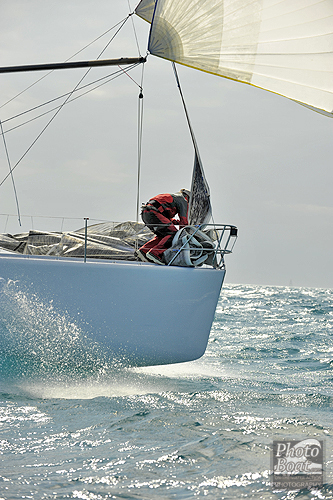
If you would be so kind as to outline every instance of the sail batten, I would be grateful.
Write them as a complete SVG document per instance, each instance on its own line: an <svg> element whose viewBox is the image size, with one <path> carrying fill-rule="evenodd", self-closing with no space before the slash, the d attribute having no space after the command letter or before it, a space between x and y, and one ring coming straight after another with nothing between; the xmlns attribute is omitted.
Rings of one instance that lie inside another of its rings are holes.
<svg viewBox="0 0 333 500"><path fill-rule="evenodd" d="M177 0L142 0L137 9L138 15L152 21L148 48L151 54L203 71L258 87L283 96L312 108L332 114L333 105L333 0Z"/></svg>

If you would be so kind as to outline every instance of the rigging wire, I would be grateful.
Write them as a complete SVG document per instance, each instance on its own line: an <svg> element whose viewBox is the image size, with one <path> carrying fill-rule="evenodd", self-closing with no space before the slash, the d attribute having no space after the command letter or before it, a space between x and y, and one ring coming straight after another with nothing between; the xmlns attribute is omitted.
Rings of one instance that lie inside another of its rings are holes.
<svg viewBox="0 0 333 500"><path fill-rule="evenodd" d="M11 171L13 171L20 163L27 154L32 148L37 141L48 127L55 118L66 103L68 100L70 96L68 96L68 98L61 104L55 113L43 128L31 144L20 158L13 167ZM2 181L1 180L0 186L0 188L9 176L11 174L7 174Z"/></svg>
<svg viewBox="0 0 333 500"><path fill-rule="evenodd" d="M143 115L144 105L143 84L144 68L144 64L142 68L141 85L141 89L139 94L138 107L138 153L137 151L138 156L137 179L137 185L136 208L136 222L139 222L139 211L140 189L141 165L142 151L142 147L143 125ZM137 244L137 239L136 242Z"/></svg>
<svg viewBox="0 0 333 500"><path fill-rule="evenodd" d="M70 92L61 95L57 97L44 102L43 103L26 110L18 114L4 120L1 121L5 123L12 120L24 115L28 113L36 110L42 107L58 100L67 96ZM76 89L75 92L76 92L92 85L96 83L112 76L120 72L118 69L117 71L108 75L107 75ZM93 90L99 87L95 87Z"/></svg>
<svg viewBox="0 0 333 500"><path fill-rule="evenodd" d="M138 53L140 57L141 55L138 39L137 32L135 26L135 24L133 18L133 14L136 12L133 12L128 15L131 17L131 18L133 30L136 42ZM129 10L131 11L130 1L128 0L128 2Z"/></svg>
<svg viewBox="0 0 333 500"><path fill-rule="evenodd" d="M129 15L123 20L124 21L120 23L119 22L120 26L118 29L110 39L109 41L97 57L96 59L98 60L109 46L119 32L123 27L130 17ZM90 67L87 71L87 73L89 72L91 68Z"/></svg>
<svg viewBox="0 0 333 500"><path fill-rule="evenodd" d="M21 227L21 221L19 205L16 187L13 174L13 169L11 168L11 164L8 150L6 142L4 133L3 132L3 126L1 120L0 121L0 126L4 144L7 160L9 168L9 175L11 176L13 187L14 193L17 209L17 215L19 224Z"/></svg>
<svg viewBox="0 0 333 500"><path fill-rule="evenodd" d="M143 88L144 66L143 64L142 68L140 90L138 98L138 123L137 152L137 182L136 205L136 222L139 222L139 215L140 193L141 162L142 156L142 146L143 124L144 99ZM135 11L131 12L130 0L128 0L128 6L131 13L128 15L131 17L132 25L133 30L136 42L138 53L140 57L141 55L137 33L134 22L133 17ZM136 238L135 244L137 249L138 244L138 240ZM127 71L122 68L125 73ZM132 79L128 74L127 76Z"/></svg>
<svg viewBox="0 0 333 500"><path fill-rule="evenodd" d="M195 151L199 157L199 153L197 144L193 129L190 121L189 116L186 105L182 90L181 88L179 79L175 63L173 62L172 61L172 65L174 73L176 80L177 86L179 90L182 102L190 133L194 147Z"/></svg>
<svg viewBox="0 0 333 500"><path fill-rule="evenodd" d="M81 83L88 74L92 68L88 68L88 69L81 78L74 88L68 95L64 102L60 106L31 144L20 158L16 163L11 170L11 172L16 168L31 149L59 113ZM122 28L130 16L128 16L123 21L118 29L100 53L96 59L98 60ZM9 172L0 183L0 188L9 176L10 176Z"/></svg>
<svg viewBox="0 0 333 500"><path fill-rule="evenodd" d="M125 72L131 71L131 70L136 67L141 63L137 63L126 69L126 71L122 68L116 72L110 75L108 75L76 89L44 103L21 113L6 120L3 120L3 124L4 123L18 117L40 108L57 100L67 96L70 94L72 95L76 92L90 86L99 81L104 80L108 77L108 80L92 88L73 98L68 100L67 104L71 103L76 100L82 97L106 84L120 76L121 76L125 73L140 89L140 85L131 77ZM6 134L31 122L46 115L59 108L61 105L53 108L45 112L40 114L35 117L5 131L5 135Z"/></svg>
<svg viewBox="0 0 333 500"><path fill-rule="evenodd" d="M83 51L98 40L104 36L109 32L114 29L120 24L124 22L126 22L127 18L125 18L119 22L89 43L70 57L64 61L66 62L70 61L70 60ZM47 73L30 85L20 92L4 103L0 106L0 109L8 104L24 93L52 73L53 73L54 70L52 70Z"/></svg>
<svg viewBox="0 0 333 500"><path fill-rule="evenodd" d="M183 105L184 110L191 136L195 152L196 157L199 163L199 165L202 165L198 147L192 126L190 120L185 101L179 79L176 67L175 62L172 61L172 65L176 81L180 94ZM212 218L212 219L214 223L213 213L212 215L212 210L210 207L210 214ZM191 191L193 188L193 186L191 186Z"/></svg>
<svg viewBox="0 0 333 500"><path fill-rule="evenodd" d="M125 69L120 66L119 67L123 74L124 74L141 89L143 87L135 81L128 73L132 68L133 67L127 68ZM136 63L135 67L140 64L142 63Z"/></svg>

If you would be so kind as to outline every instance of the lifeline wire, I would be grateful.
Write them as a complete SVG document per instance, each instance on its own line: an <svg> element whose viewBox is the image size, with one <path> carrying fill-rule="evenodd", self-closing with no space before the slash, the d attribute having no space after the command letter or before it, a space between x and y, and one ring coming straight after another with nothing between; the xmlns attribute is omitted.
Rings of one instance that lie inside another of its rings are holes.
<svg viewBox="0 0 333 500"><path fill-rule="evenodd" d="M9 168L9 175L11 176L14 192L15 199L17 208L17 213L19 225L21 226L21 222L20 211L19 206L17 193L12 170L11 165L9 154L3 130L3 126L1 120L0 121L1 132L3 139L6 155Z"/></svg>

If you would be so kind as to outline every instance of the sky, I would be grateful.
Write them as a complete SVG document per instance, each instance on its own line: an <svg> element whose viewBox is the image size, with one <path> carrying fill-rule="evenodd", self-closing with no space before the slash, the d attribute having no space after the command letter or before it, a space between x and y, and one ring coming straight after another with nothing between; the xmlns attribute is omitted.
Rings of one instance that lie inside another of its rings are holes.
<svg viewBox="0 0 333 500"><path fill-rule="evenodd" d="M210 189L215 222L236 225L239 235L232 255L227 256L226 283L333 288L333 211L332 188L333 120L309 110L287 99L253 87L184 67L178 66L179 76ZM129 75L125 75L64 106L13 171L21 216L21 227L17 220L17 209L10 177L0 187L0 232L19 233L30 229L51 230L74 230L83 226L84 216L94 223L101 220L135 220L138 159L138 98L142 72L141 66ZM65 1L49 0L2 0L0 24L0 66L65 61L134 11L135 2L126 0ZM190 135L170 62L149 55L143 74L143 124L140 191L139 202L143 203L156 194L190 187L194 155ZM84 68L46 72L0 74L0 116L5 132L6 146L12 167L21 158L52 117L51 113L13 130L9 130L56 104L16 119L8 120L23 111L73 90L85 73ZM136 38L133 33L134 24L141 56L146 54L149 24L134 15L103 53L103 58L136 57L138 53ZM73 60L95 59L107 45L114 31L110 31L77 55ZM113 72L113 68L94 68L81 83L86 84ZM0 183L9 170L4 144L0 141Z"/></svg>

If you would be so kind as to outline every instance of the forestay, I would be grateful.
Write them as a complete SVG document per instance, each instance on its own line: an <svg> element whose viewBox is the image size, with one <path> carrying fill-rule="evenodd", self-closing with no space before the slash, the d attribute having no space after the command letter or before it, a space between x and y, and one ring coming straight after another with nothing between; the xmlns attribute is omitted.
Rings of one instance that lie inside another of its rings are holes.
<svg viewBox="0 0 333 500"><path fill-rule="evenodd" d="M333 4L331 0L163 0L147 0L142 0L135 11L139 16L152 23L148 48L151 54L188 66L224 77L252 85L284 96L313 108L318 111L333 117Z"/></svg>

